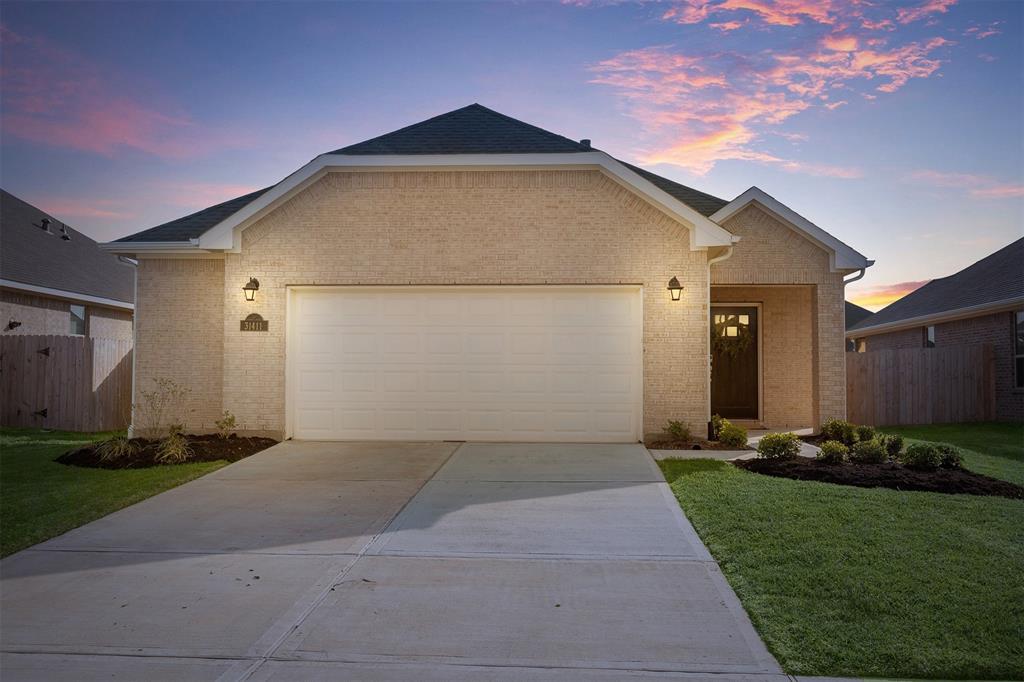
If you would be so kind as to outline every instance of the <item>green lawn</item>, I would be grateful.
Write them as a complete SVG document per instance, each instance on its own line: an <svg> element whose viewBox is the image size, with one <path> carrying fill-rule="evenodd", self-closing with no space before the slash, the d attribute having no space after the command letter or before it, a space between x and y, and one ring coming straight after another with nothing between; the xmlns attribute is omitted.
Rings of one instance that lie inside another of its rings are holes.
<svg viewBox="0 0 1024 682"><path fill-rule="evenodd" d="M965 465L972 471L1024 485L1024 424L998 423L884 427L880 430L888 433L898 433L909 439L950 443L964 449Z"/></svg>
<svg viewBox="0 0 1024 682"><path fill-rule="evenodd" d="M66 451L109 435L15 429L0 429L0 556L4 556L55 536L124 507L224 466L227 462L198 463L129 470L109 470L66 466L51 461Z"/></svg>
<svg viewBox="0 0 1024 682"><path fill-rule="evenodd" d="M1024 679L1024 502L1006 499L858 488L764 477L713 460L668 460L661 462L663 472L686 513L718 562L774 655L790 674L963 679ZM959 429L915 430L914 435L988 450L986 454L968 453L968 466L994 474L998 471L1014 481L1024 463L1024 447L1010 429L986 425ZM998 435L985 438L986 430Z"/></svg>

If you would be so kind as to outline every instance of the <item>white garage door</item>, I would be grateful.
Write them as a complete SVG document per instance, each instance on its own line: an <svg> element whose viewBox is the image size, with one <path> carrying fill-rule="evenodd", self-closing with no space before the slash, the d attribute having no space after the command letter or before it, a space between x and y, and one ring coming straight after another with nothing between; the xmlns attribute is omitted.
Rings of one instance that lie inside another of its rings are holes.
<svg viewBox="0 0 1024 682"><path fill-rule="evenodd" d="M299 288L291 290L289 350L289 407L293 437L304 439L396 439L520 441L635 442L640 436L642 389L642 313L639 287L391 287L387 288Z"/></svg>

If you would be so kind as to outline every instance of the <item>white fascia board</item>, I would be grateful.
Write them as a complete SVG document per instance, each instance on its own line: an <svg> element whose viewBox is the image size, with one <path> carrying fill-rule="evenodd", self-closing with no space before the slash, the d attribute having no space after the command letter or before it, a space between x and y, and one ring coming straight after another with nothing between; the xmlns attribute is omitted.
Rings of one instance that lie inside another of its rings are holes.
<svg viewBox="0 0 1024 682"><path fill-rule="evenodd" d="M28 284L0 278L0 286L7 288L53 297L67 299L79 302L89 303L126 310L134 310L134 304L122 301L52 288Z"/></svg>
<svg viewBox="0 0 1024 682"><path fill-rule="evenodd" d="M98 246L101 250L121 255L127 255L155 253L170 255L190 255L207 253L199 248L198 238L183 242L113 242L99 243Z"/></svg>
<svg viewBox="0 0 1024 682"><path fill-rule="evenodd" d="M604 152L590 152L554 154L475 154L419 155L351 155L327 154L319 156L246 206L202 234L198 241L198 248L209 250L240 251L241 231L270 211L278 204L315 182L328 172L347 171L378 171L385 169L429 170L514 169L521 170L598 168L628 186L691 230L691 248L696 250L714 246L729 246L737 240L731 233L630 170Z"/></svg>
<svg viewBox="0 0 1024 682"><path fill-rule="evenodd" d="M998 312L1020 310L1024 309L1024 297L1014 297L993 302L925 315L913 317L861 328L854 328L846 331L846 337L850 339L861 338L940 323L965 319Z"/></svg>
<svg viewBox="0 0 1024 682"><path fill-rule="evenodd" d="M843 242L808 220L757 187L753 186L722 208L710 216L711 220L721 224L751 203L756 203L782 221L786 223L829 252L832 270L857 270L870 267L874 262Z"/></svg>

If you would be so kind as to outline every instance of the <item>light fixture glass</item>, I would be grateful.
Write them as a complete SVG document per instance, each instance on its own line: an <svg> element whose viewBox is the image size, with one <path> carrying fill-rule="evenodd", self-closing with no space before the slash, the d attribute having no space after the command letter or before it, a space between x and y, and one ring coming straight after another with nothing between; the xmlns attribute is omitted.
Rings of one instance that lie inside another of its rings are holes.
<svg viewBox="0 0 1024 682"><path fill-rule="evenodd" d="M670 293L671 299L673 301L678 301L680 300L683 287L680 283L677 277L673 276L670 280L667 287Z"/></svg>
<svg viewBox="0 0 1024 682"><path fill-rule="evenodd" d="M246 301L254 301L256 293L260 286L259 282L255 277L251 277L248 283L243 286L243 291Z"/></svg>

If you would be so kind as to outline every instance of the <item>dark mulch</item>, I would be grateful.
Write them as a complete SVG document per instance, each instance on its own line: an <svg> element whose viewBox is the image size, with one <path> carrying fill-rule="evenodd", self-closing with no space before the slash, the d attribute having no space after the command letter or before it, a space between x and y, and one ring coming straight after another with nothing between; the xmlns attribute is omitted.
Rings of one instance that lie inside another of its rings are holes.
<svg viewBox="0 0 1024 682"><path fill-rule="evenodd" d="M221 438L216 435L187 435L194 454L188 462L205 462L223 460L235 462L275 445L278 441L268 438L231 436L227 438ZM72 466L112 469L132 469L166 465L155 459L158 441L137 438L132 440L140 446L138 451L131 457L114 461L102 461L93 444L85 447L70 451L58 457L53 461Z"/></svg>
<svg viewBox="0 0 1024 682"><path fill-rule="evenodd" d="M751 450L755 449L748 446L729 446L717 441L708 441L704 440L692 441L658 440L644 442L646 447L650 449L675 450L724 450L728 451Z"/></svg>
<svg viewBox="0 0 1024 682"><path fill-rule="evenodd" d="M755 459L732 462L736 466L758 474L801 480L815 481L868 488L881 487L905 491L923 491L953 494L963 494L1006 497L1016 499L1024 499L1024 488L1015 484L960 469L940 469L933 471L922 471L891 463L881 464L827 464L814 459L796 458L782 461L777 460Z"/></svg>

